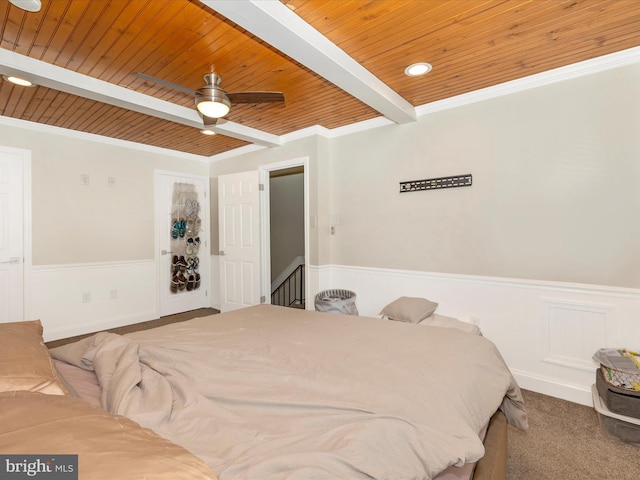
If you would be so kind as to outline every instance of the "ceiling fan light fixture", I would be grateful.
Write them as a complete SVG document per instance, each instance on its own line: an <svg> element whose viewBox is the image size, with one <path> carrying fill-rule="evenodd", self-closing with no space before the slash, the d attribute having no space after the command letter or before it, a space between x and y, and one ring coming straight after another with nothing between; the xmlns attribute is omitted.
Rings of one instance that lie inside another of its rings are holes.
<svg viewBox="0 0 640 480"><path fill-rule="evenodd" d="M403 72L408 76L419 76L424 75L428 73L432 70L432 65L428 63L424 62L419 62L408 66Z"/></svg>
<svg viewBox="0 0 640 480"><path fill-rule="evenodd" d="M216 132L212 130L208 129L202 129L201 132L202 134L211 136L216 134Z"/></svg>
<svg viewBox="0 0 640 480"><path fill-rule="evenodd" d="M229 103L211 100L202 99L199 101L196 100L196 104L199 111L204 115L208 117L215 118L220 118L228 114L230 107Z"/></svg>
<svg viewBox="0 0 640 480"><path fill-rule="evenodd" d="M198 110L205 116L213 118L220 118L228 114L231 103L225 92L221 89L212 81L211 83L197 90L195 97L195 103Z"/></svg>

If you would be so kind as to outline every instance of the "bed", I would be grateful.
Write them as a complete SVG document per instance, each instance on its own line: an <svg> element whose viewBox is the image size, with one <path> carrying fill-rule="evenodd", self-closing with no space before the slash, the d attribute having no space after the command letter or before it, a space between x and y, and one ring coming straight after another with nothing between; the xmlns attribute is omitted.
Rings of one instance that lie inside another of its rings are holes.
<svg viewBox="0 0 640 480"><path fill-rule="evenodd" d="M526 430L527 418L520 390L495 346L483 336L447 326L417 325L380 318L356 317L262 305L123 335L104 332L52 350L64 398L138 426L174 447L196 474L174 478L265 479L432 479L445 480L506 478L506 423Z"/></svg>

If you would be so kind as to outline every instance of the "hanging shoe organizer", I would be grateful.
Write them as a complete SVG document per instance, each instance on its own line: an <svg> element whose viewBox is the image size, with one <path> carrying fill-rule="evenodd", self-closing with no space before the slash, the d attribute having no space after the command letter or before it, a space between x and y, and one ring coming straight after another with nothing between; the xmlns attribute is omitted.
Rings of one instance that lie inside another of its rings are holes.
<svg viewBox="0 0 640 480"><path fill-rule="evenodd" d="M170 230L172 259L171 266L171 276L170 291L175 294L199 289L201 284L201 277L199 271L199 258L201 218L199 216L200 206L198 200L198 195L194 185L186 183L175 183L172 200L172 217Z"/></svg>

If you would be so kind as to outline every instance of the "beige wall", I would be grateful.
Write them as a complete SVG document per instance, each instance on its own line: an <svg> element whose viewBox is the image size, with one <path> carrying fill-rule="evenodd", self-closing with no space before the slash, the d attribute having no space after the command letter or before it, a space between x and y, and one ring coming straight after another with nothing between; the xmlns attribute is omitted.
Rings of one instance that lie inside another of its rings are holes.
<svg viewBox="0 0 640 480"><path fill-rule="evenodd" d="M331 239L331 263L337 264L586 283L640 288L640 134L640 65L635 65L423 116L417 124L380 128L376 130L335 139L331 145L331 199L333 212L343 216L344 224ZM398 194L400 181L473 173L473 187Z"/></svg>
<svg viewBox="0 0 640 480"><path fill-rule="evenodd" d="M0 129L0 144L32 150L33 204L33 265L139 260L154 258L153 171L157 169L212 176L212 253L217 252L217 175L256 169L261 165L308 156L310 214L316 225L309 230L311 265L334 264L574 282L640 288L640 228L637 220L640 216L640 135L640 64L621 68L431 114L413 124L387 127L336 138L308 137L277 148L265 149L209 164L173 156L3 125ZM400 181L472 173L473 187L398 194ZM330 236L328 223L330 214L342 215L343 224ZM89 174L91 183L87 188L80 184L80 175ZM116 189L107 189L107 177L116 177Z"/></svg>
<svg viewBox="0 0 640 480"><path fill-rule="evenodd" d="M279 148L262 150L211 165L211 175L255 169L259 165L307 154L311 157L311 215L316 217L317 227L310 230L312 265L334 264L607 285L640 288L640 187L640 134L640 65L632 65L423 116L416 124L394 125L331 139L304 140ZM472 173L473 187L399 194L399 181ZM331 214L343 216L343 223L332 236L327 223Z"/></svg>
<svg viewBox="0 0 640 480"><path fill-rule="evenodd" d="M154 169L204 175L208 175L208 163L119 146L4 125L0 129L0 145L32 150L32 247L33 265L54 265L154 259ZM115 188L107 188L108 176L117 179ZM89 176L90 182L88 186L81 185L81 176L85 174Z"/></svg>
<svg viewBox="0 0 640 480"><path fill-rule="evenodd" d="M299 256L304 257L305 253L304 230L305 226L304 221L304 180L302 172L296 174L284 175L271 178L269 190L270 196L270 227L272 240L270 245L271 277L271 283Z"/></svg>

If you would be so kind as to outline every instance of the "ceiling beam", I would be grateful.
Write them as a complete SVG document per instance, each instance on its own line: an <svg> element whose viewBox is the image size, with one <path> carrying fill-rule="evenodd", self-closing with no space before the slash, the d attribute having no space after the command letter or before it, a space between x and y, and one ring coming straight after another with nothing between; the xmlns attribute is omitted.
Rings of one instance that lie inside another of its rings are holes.
<svg viewBox="0 0 640 480"><path fill-rule="evenodd" d="M191 109L88 76L0 48L0 74L13 75L27 79L38 85L107 104L199 129L203 129L203 123L195 108ZM210 128L220 134L259 145L273 147L283 145L280 137L229 121L226 121Z"/></svg>
<svg viewBox="0 0 640 480"><path fill-rule="evenodd" d="M337 46L304 21L279 0L200 0L201 2L323 77L335 85L374 109L389 119L399 124L409 123L417 121L417 113L413 106Z"/></svg>

